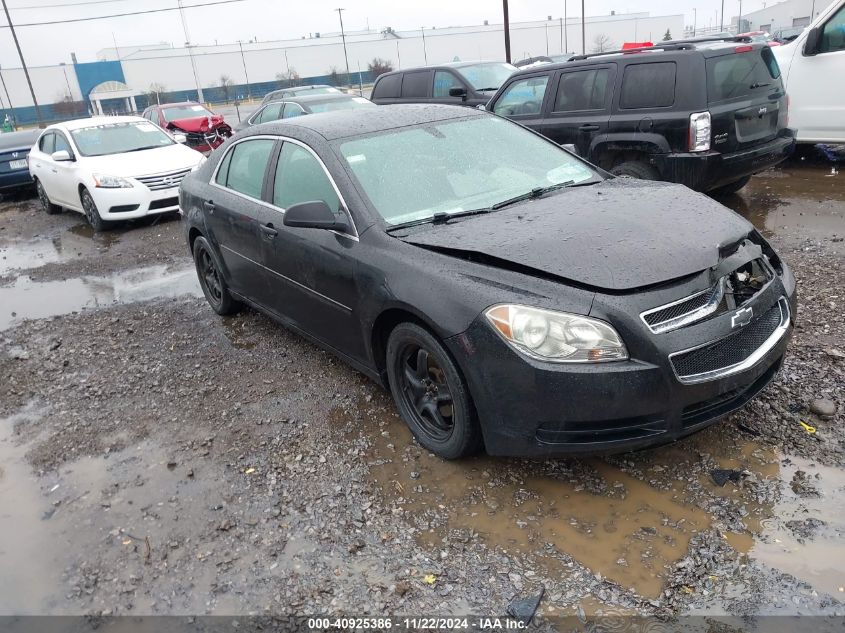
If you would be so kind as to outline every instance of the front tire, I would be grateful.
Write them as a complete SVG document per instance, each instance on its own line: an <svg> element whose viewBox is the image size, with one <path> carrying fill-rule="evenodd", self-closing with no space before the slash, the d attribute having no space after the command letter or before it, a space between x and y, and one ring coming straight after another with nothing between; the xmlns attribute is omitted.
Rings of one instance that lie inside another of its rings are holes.
<svg viewBox="0 0 845 633"><path fill-rule="evenodd" d="M738 180L716 188L709 191L708 193L719 195L727 195L734 194L747 185L751 178L751 176L746 176Z"/></svg>
<svg viewBox="0 0 845 633"><path fill-rule="evenodd" d="M60 213L62 209L59 205L53 204L50 200L40 180L36 180L36 191L43 210L48 214L52 215Z"/></svg>
<svg viewBox="0 0 845 633"><path fill-rule="evenodd" d="M610 169L610 173L617 176L627 176L639 179L656 181L654 180L659 180L659 174L653 166L641 161L625 161L617 165Z"/></svg>
<svg viewBox="0 0 845 633"><path fill-rule="evenodd" d="M242 304L232 297L222 273L221 268L207 240L200 236L195 239L193 247L193 255L198 276L202 290L209 304L216 313L222 316L234 314L241 310Z"/></svg>
<svg viewBox="0 0 845 633"><path fill-rule="evenodd" d="M84 213L87 220L90 225L95 232L100 232L106 229L109 223L103 220L90 193L84 188L81 193L81 201Z"/></svg>
<svg viewBox="0 0 845 633"><path fill-rule="evenodd" d="M387 345L387 373L392 394L401 415L420 444L443 459L456 459L476 452L482 445L481 433L468 389L458 368L443 345L428 331L413 323L402 323L394 328L389 337Z"/></svg>

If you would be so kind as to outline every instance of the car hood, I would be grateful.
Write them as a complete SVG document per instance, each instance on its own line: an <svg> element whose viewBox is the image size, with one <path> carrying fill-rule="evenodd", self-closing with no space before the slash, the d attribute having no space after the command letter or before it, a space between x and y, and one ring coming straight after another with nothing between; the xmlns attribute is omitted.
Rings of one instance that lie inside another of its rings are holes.
<svg viewBox="0 0 845 633"><path fill-rule="evenodd" d="M124 177L133 177L181 170L191 168L202 161L203 155L195 150L180 144L175 144L152 149L134 152L93 157L84 157L84 167L91 172Z"/></svg>
<svg viewBox="0 0 845 633"><path fill-rule="evenodd" d="M632 180L619 178L590 186L576 187L480 216L474 216L442 225L424 225L410 229L400 238L407 243L445 254L508 269L555 278L595 290L626 291L662 283L712 268L733 251L754 228L749 222L712 199L680 185Z"/></svg>
<svg viewBox="0 0 845 633"><path fill-rule="evenodd" d="M215 128L224 123L224 116L215 114L210 116L204 116L180 119L168 122L167 129L180 129L187 132L203 133Z"/></svg>

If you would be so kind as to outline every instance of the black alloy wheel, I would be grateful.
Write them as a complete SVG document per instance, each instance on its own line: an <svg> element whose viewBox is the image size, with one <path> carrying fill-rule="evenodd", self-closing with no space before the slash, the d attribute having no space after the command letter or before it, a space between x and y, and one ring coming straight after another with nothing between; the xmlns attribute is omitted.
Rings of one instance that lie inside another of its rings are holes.
<svg viewBox="0 0 845 633"><path fill-rule="evenodd" d="M453 459L473 453L481 446L481 436L468 390L456 365L440 342L426 330L414 324L402 323L392 331L388 341L387 351L389 380L392 393L402 416L421 445L443 458Z"/></svg>
<svg viewBox="0 0 845 633"><path fill-rule="evenodd" d="M87 190L83 190L81 194L81 201L85 216L89 224L95 232L103 231L107 226L108 223L102 219L91 195Z"/></svg>
<svg viewBox="0 0 845 633"><path fill-rule="evenodd" d="M49 198L40 180L36 180L36 188L38 197L44 211L48 214L57 214L61 212L61 207L52 203Z"/></svg>
<svg viewBox="0 0 845 633"><path fill-rule="evenodd" d="M233 298L229 291L225 280L221 273L220 268L208 242L204 237L197 237L194 242L193 251L194 259L200 285L207 300L214 311L221 315L229 315L238 312L242 307L241 303Z"/></svg>

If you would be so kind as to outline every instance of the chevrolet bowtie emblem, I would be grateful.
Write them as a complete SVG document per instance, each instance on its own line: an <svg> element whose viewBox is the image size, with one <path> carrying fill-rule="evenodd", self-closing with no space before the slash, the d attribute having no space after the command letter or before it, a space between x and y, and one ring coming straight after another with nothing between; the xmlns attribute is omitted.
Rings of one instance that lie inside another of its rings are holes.
<svg viewBox="0 0 845 633"><path fill-rule="evenodd" d="M747 307L749 308L740 309L732 316L731 323L732 328L741 327L747 325L751 321L753 314L753 307Z"/></svg>

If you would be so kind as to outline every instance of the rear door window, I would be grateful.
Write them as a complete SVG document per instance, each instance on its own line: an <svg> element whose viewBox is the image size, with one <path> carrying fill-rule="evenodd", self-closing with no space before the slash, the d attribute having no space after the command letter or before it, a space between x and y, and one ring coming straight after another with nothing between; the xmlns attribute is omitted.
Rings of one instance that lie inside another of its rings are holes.
<svg viewBox="0 0 845 633"><path fill-rule="evenodd" d="M752 96L764 96L780 76L780 71L770 47L766 46L759 50L754 50L743 53L734 53L722 56L708 58L706 64L709 102L713 103Z"/></svg>
<svg viewBox="0 0 845 633"><path fill-rule="evenodd" d="M233 146L229 154L228 163L225 159L218 172L217 183L241 194L260 200L262 192L265 173L271 152L275 142L270 139L256 139L241 142ZM222 182L221 177L224 167L226 172Z"/></svg>
<svg viewBox="0 0 845 633"><path fill-rule="evenodd" d="M405 73L402 83L402 87L401 94L402 98L426 98L430 96L431 79L432 75L430 71L420 71L416 72L409 72Z"/></svg>
<svg viewBox="0 0 845 633"><path fill-rule="evenodd" d="M541 111L546 89L549 79L549 75L539 75L515 81L508 86L494 105L494 113L504 116L538 115Z"/></svg>
<svg viewBox="0 0 845 633"><path fill-rule="evenodd" d="M388 75L382 75L376 84L372 95L373 99L384 98L398 98L400 95L400 91L402 80L402 73Z"/></svg>
<svg viewBox="0 0 845 633"><path fill-rule="evenodd" d="M599 110L604 109L605 105L610 71L606 68L571 72L561 74L553 111L560 112Z"/></svg>
<svg viewBox="0 0 845 633"><path fill-rule="evenodd" d="M668 107L674 104L675 96L676 66L675 62L656 62L652 63L632 64L626 67L624 72L620 98L620 108L625 109L633 109L663 107Z"/></svg>

